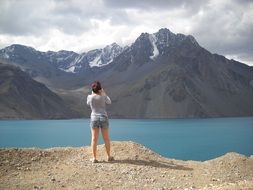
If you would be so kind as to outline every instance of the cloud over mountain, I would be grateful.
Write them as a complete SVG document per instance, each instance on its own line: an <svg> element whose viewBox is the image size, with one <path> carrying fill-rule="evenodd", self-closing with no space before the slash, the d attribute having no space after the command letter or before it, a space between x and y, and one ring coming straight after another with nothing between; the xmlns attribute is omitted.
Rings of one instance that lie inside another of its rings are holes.
<svg viewBox="0 0 253 190"><path fill-rule="evenodd" d="M246 63L253 65L253 58L252 54L253 50L253 2L245 0L241 1L237 0L213 1L182 0L178 1L166 0L153 1L149 0L143 1L89 0L75 0L71 1L47 0L37 2L30 0L2 0L0 3L0 48L16 43L28 45L44 51L65 49L81 52L91 49L97 48L101 48L108 44L115 42L121 45L126 45L130 43L139 36L141 32L145 31L152 33L156 31L160 28L166 27L177 33L191 34L207 49L214 53L219 53Z"/></svg>

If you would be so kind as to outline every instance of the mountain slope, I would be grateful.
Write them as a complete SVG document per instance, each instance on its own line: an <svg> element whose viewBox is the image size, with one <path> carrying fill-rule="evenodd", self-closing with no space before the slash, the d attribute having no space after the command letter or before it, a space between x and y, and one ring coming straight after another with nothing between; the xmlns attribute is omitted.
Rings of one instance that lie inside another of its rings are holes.
<svg viewBox="0 0 253 190"><path fill-rule="evenodd" d="M110 109L111 114L119 117L148 118L190 117L212 117L235 116L253 116L253 71L251 67L235 61L227 59L221 55L212 54L200 46L192 36L187 36L180 34L174 34L167 29L162 29L154 34L149 34L145 33L140 36L133 45L119 55L109 69L105 67L99 79L104 82L112 96L113 103ZM150 40L151 36L154 39Z"/></svg>
<svg viewBox="0 0 253 190"><path fill-rule="evenodd" d="M70 110L59 96L52 92L44 85L33 80L25 73L16 67L0 63L0 118L70 118L79 116Z"/></svg>
<svg viewBox="0 0 253 190"><path fill-rule="evenodd" d="M143 33L137 38L133 44L123 49L115 43L102 49L93 50L82 54L66 51L47 53L45 60L51 60L44 65L50 65L49 72L56 71L49 77L44 76L38 80L44 83L60 95L67 102L72 105L73 109L88 117L89 113L84 100L90 90L89 84L95 80L100 80L114 103L108 107L111 117L130 118L149 118L206 117L245 116L253 116L253 68L237 61L227 59L223 56L211 53L199 45L192 35L174 34L169 29L164 28L153 34ZM11 54L5 55L6 48L0 51L0 58L5 60L10 60ZM26 56L26 63L34 62L33 57ZM33 70L40 68L45 63L41 63L40 66L33 65ZM16 62L22 63L22 59L19 57ZM68 69L74 73L64 72ZM35 52L31 48L29 52ZM37 58L42 55L38 53Z"/></svg>

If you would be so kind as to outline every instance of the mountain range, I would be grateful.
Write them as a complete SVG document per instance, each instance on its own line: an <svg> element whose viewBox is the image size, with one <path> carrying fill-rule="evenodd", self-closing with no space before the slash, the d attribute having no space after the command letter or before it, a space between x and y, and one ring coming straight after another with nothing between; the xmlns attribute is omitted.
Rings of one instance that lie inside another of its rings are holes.
<svg viewBox="0 0 253 190"><path fill-rule="evenodd" d="M90 83L95 80L100 80L108 94L112 100L112 105L108 107L108 111L111 117L124 118L171 118L194 117L217 117L240 116L253 116L253 68L247 65L234 60L230 60L221 55L211 53L207 50L199 45L195 38L191 35L175 34L168 29L163 28L153 34L143 33L129 46L125 47L121 47L115 43L109 45L102 49L97 49L79 54L71 51L64 50L56 52L51 51L45 52L38 51L33 48L21 45L12 45L0 50L0 61L6 64L15 65L25 72L33 79L40 83L43 83L63 100L64 104L69 106L72 111L84 117L88 117L90 112L89 108L85 104L86 97L90 91Z"/></svg>

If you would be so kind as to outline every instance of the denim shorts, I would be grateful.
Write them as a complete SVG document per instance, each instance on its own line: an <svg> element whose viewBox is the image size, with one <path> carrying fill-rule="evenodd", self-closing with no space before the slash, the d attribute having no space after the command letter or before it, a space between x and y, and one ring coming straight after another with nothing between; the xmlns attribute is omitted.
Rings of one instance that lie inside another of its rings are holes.
<svg viewBox="0 0 253 190"><path fill-rule="evenodd" d="M90 121L90 127L93 128L107 128L109 127L109 123L108 118L107 116L94 116L96 117L92 117Z"/></svg>

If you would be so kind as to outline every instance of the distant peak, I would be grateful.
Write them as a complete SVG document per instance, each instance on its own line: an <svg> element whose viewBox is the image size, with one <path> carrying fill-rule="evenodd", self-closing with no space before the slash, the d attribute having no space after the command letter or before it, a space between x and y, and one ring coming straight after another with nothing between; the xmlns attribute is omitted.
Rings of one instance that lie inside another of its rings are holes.
<svg viewBox="0 0 253 190"><path fill-rule="evenodd" d="M176 34L170 31L170 30L166 28L161 28L157 33L156 31L155 35L165 36L169 36L167 35L171 36L175 36Z"/></svg>
<svg viewBox="0 0 253 190"><path fill-rule="evenodd" d="M114 42L114 43L111 44L104 47L104 49L118 48L123 48L121 46Z"/></svg>
<svg viewBox="0 0 253 190"><path fill-rule="evenodd" d="M158 33L172 33L169 29L165 28L160 28L162 29L159 29Z"/></svg>
<svg viewBox="0 0 253 190"><path fill-rule="evenodd" d="M13 44L5 48L15 48L13 49L18 48L29 49L36 50L32 47L19 44Z"/></svg>
<svg viewBox="0 0 253 190"><path fill-rule="evenodd" d="M11 45L7 47L27 47L27 46L19 44L13 44Z"/></svg>
<svg viewBox="0 0 253 190"><path fill-rule="evenodd" d="M76 53L73 51L63 50L59 50L59 51L56 52L58 53L63 54Z"/></svg>
<svg viewBox="0 0 253 190"><path fill-rule="evenodd" d="M146 32L145 33L141 33L140 37L148 37L150 34Z"/></svg>
<svg viewBox="0 0 253 190"><path fill-rule="evenodd" d="M2 50L5 51L7 53L11 53L24 52L22 51L29 52L34 52L34 53L38 51L32 47L27 46L19 44L13 44L11 45L6 47Z"/></svg>
<svg viewBox="0 0 253 190"><path fill-rule="evenodd" d="M141 34L135 41L135 43L138 43L142 41L142 40L149 39L150 34L148 33L141 33Z"/></svg>
<svg viewBox="0 0 253 190"><path fill-rule="evenodd" d="M121 46L119 45L115 42L109 45L114 46Z"/></svg>

